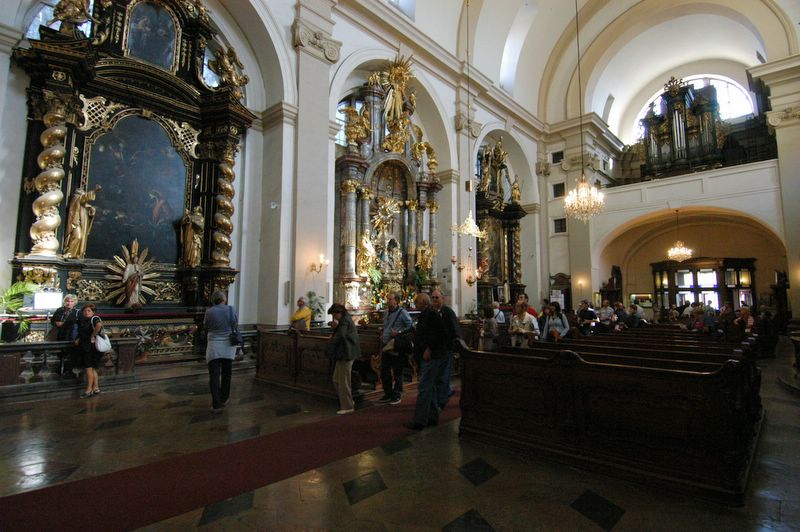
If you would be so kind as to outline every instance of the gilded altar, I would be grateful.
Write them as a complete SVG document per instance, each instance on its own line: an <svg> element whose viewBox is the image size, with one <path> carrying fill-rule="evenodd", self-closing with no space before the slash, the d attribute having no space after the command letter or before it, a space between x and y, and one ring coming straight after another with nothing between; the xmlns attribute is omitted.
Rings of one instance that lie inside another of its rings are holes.
<svg viewBox="0 0 800 532"><path fill-rule="evenodd" d="M247 79L234 49L223 44L201 1L169 0L132 1L112 0L95 1L90 12L80 3L61 1L53 11L61 29L40 26L40 39L31 39L29 46L13 49L13 61L29 75L26 161L21 180L22 198L18 216L16 253L12 261L16 274L43 286L76 295L81 302L93 302L104 315L127 313L135 330L137 317L160 320L164 327L184 327L187 316L200 316L214 290L227 288L237 273L230 264L234 185L234 163L241 139L256 117L241 104ZM86 33L77 26L82 21L91 23Z"/></svg>
<svg viewBox="0 0 800 532"><path fill-rule="evenodd" d="M371 74L339 110L344 117L347 146L336 159L336 187L339 194L335 219L339 230L335 234L334 300L345 302L349 308L365 312L382 306L389 291L401 291L406 299L420 290L428 290L437 285L437 193L443 188L438 179L436 153L414 116L416 101L412 83L411 59L400 57Z"/></svg>

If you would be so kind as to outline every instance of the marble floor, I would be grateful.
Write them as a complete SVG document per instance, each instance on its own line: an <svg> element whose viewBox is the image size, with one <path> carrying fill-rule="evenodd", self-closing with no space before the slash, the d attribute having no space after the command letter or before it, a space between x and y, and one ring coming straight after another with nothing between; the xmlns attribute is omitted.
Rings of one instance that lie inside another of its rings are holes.
<svg viewBox="0 0 800 532"><path fill-rule="evenodd" d="M694 500L674 493L588 472L532 456L458 439L458 420L435 427L281 481L146 527L150 530L374 530L378 531L469 530L580 530L707 531L800 530L800 398L778 384L777 375L790 371L792 350L789 340L782 339L776 358L761 361L763 372L762 396L767 414L745 507L732 509ZM232 400L223 415L210 414L205 378L149 384L140 388L105 393L89 399L66 398L32 402L0 403L0 496L97 475L335 417L336 402L255 382L252 373L234 375ZM367 408L396 408L390 405L363 405Z"/></svg>

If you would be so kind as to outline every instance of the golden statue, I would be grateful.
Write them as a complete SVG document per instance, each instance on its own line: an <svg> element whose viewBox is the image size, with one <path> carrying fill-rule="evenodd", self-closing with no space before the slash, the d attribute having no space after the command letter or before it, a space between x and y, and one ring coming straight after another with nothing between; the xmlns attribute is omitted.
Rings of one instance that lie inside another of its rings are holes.
<svg viewBox="0 0 800 532"><path fill-rule="evenodd" d="M377 211L372 220L372 224L381 243L387 241L387 234L392 231L393 226L396 215L400 213L400 203L396 199L384 196L380 196L376 199L377 207Z"/></svg>
<svg viewBox="0 0 800 532"><path fill-rule="evenodd" d="M88 11L88 0L61 0L53 7L53 19L47 22L47 27L57 21L61 21L60 31L66 33L72 32L78 26L90 20L98 22Z"/></svg>
<svg viewBox="0 0 800 532"><path fill-rule="evenodd" d="M220 86L228 85L233 88L232 94L237 99L243 98L243 94L241 87L245 86L249 81L249 77L244 74L240 74L237 69L241 71L244 67L233 47L228 47L227 50L220 48L214 51L216 60L209 61L209 68L220 76Z"/></svg>
<svg viewBox="0 0 800 532"><path fill-rule="evenodd" d="M481 150L478 156L480 163L480 180L477 189L480 192L488 192L491 176L490 172L492 157L492 153L488 145L484 145Z"/></svg>
<svg viewBox="0 0 800 532"><path fill-rule="evenodd" d="M369 137L372 130L369 109L369 105L366 104L362 106L360 113L353 107L343 107L340 111L347 116L347 121L345 127L345 134L349 145L355 146L358 142L362 142Z"/></svg>
<svg viewBox="0 0 800 532"><path fill-rule="evenodd" d="M421 271L430 274L433 267L433 257L434 253L432 248L429 245L427 240L423 240L422 244L417 249L415 266Z"/></svg>
<svg viewBox="0 0 800 532"><path fill-rule="evenodd" d="M435 173L438 166L435 150L429 142L423 140L423 134L422 130L419 126L415 125L412 127L416 141L411 145L411 154L414 160L421 165L423 162L423 156L427 156L427 167L430 173Z"/></svg>
<svg viewBox="0 0 800 532"><path fill-rule="evenodd" d="M397 153L402 153L406 142L410 137L409 128L411 124L410 117L415 110L416 100L414 93L408 93L408 83L411 78L410 67L411 58L398 57L386 70L379 73L380 84L385 91L383 116L389 133L385 138L381 146L385 150ZM370 81L378 79L371 76Z"/></svg>
<svg viewBox="0 0 800 532"><path fill-rule="evenodd" d="M88 237L91 230L97 209L88 202L95 201L97 192L102 190L102 186L96 186L93 190L87 191L81 187L77 188L73 194L69 205L64 246L64 258L84 258L88 241Z"/></svg>
<svg viewBox="0 0 800 532"><path fill-rule="evenodd" d="M521 200L521 189L519 176L515 174L515 178L513 182L510 182L511 192L511 202L518 204Z"/></svg>
<svg viewBox="0 0 800 532"><path fill-rule="evenodd" d="M361 276L366 276L371 268L375 267L377 259L377 254L368 231L363 234L357 250L357 274Z"/></svg>
<svg viewBox="0 0 800 532"><path fill-rule="evenodd" d="M508 171L507 164L508 154L502 147L502 136L501 136L492 150L491 161L491 168L490 173L492 174L491 179L494 183L496 187L496 191L502 198L503 194L502 181L504 173L507 179Z"/></svg>
<svg viewBox="0 0 800 532"><path fill-rule="evenodd" d="M138 251L139 246L137 238L132 243L130 252L126 246L122 246L123 257L115 255L112 263L107 266L113 273L104 277L112 282L112 291L105 297L109 301L113 301L118 304L124 301L126 308L138 308L146 303L145 293L152 295L156 295L155 291L147 285L152 284L151 279L158 277L158 273L153 272L153 260L147 258L149 251L147 247L140 255Z"/></svg>
<svg viewBox="0 0 800 532"><path fill-rule="evenodd" d="M204 217L200 206L196 206L191 213L187 208L181 222L182 265L191 268L195 268L200 265L202 257L202 249L204 230Z"/></svg>

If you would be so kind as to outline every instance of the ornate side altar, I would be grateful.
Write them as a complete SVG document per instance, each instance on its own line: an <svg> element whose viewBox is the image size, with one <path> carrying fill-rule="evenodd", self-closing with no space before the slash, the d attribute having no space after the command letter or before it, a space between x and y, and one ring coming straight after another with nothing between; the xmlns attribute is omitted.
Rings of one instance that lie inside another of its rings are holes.
<svg viewBox="0 0 800 532"><path fill-rule="evenodd" d="M334 300L346 302L349 308L367 311L383 305L387 291L401 291L409 298L418 290L429 290L438 284L436 272L437 244L437 193L442 187L436 175L437 163L435 150L425 139L422 128L413 122L415 95L408 82L412 79L409 59L400 58L374 74L338 110L346 116L347 150L336 159L336 185L340 195L336 210L336 243Z"/></svg>
<svg viewBox="0 0 800 532"><path fill-rule="evenodd" d="M238 272L230 266L234 184L234 162L241 138L255 117L240 102L247 79L234 49L223 45L201 1L160 0L151 2L95 1L92 14L78 8L83 2L62 0L54 9L61 30L40 26L40 39L30 40L30 48L15 48L12 60L30 76L26 157L21 179L22 196L18 217L16 254L12 261L16 275L41 286L77 294L80 303L96 303L101 314L125 317L107 324L120 336L136 336L151 353L178 353L192 349L193 335L188 329L208 303L213 290L227 288ZM90 21L88 36L78 29L78 24Z"/></svg>
<svg viewBox="0 0 800 532"><path fill-rule="evenodd" d="M520 203L521 195L519 175L510 179L508 164L508 153L502 148L502 136L494 144L486 143L479 152L477 163L479 182L476 197L477 223L486 236L478 240L477 259L474 278L478 283L478 303L484 305L496 301L513 303L519 294L524 292L526 286L521 283L521 262L520 221L526 214Z"/></svg>

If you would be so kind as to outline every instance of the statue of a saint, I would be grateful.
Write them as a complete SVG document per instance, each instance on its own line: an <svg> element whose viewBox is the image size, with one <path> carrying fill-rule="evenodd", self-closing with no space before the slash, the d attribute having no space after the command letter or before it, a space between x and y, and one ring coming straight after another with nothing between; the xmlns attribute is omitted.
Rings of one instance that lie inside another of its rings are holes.
<svg viewBox="0 0 800 532"><path fill-rule="evenodd" d="M502 135L493 148L491 158L491 171L492 177L490 186L496 186L496 191L502 198L503 194L502 181L505 173L507 177L508 169L507 164L508 154L502 147Z"/></svg>
<svg viewBox="0 0 800 532"><path fill-rule="evenodd" d="M492 155L491 151L486 144L479 153L480 169L480 180L477 189L480 192L488 192L491 176L491 159Z"/></svg>
<svg viewBox="0 0 800 532"><path fill-rule="evenodd" d="M202 257L202 247L204 231L204 217L200 206L196 206L191 213L187 208L181 222L182 265L191 268L195 268L200 265Z"/></svg>
<svg viewBox="0 0 800 532"><path fill-rule="evenodd" d="M431 272L433 265L433 250L429 245L427 240L423 240L422 244L417 248L416 261L415 265L417 269L428 274Z"/></svg>
<svg viewBox="0 0 800 532"><path fill-rule="evenodd" d="M511 192L511 202L518 204L521 200L521 192L519 176L515 174L515 178L513 182L510 182Z"/></svg>
<svg viewBox="0 0 800 532"><path fill-rule="evenodd" d="M64 258L84 258L88 241L88 237L91 230L96 211L95 207L88 203L96 199L96 193L103 189L97 185L93 190L87 191L81 187L76 189L73 194L69 205L64 246Z"/></svg>
<svg viewBox="0 0 800 532"><path fill-rule="evenodd" d="M364 233L358 247L357 260L357 274L363 276L368 275L369 269L374 267L376 263L377 255L375 248L372 242L371 243L369 232L364 232Z"/></svg>

